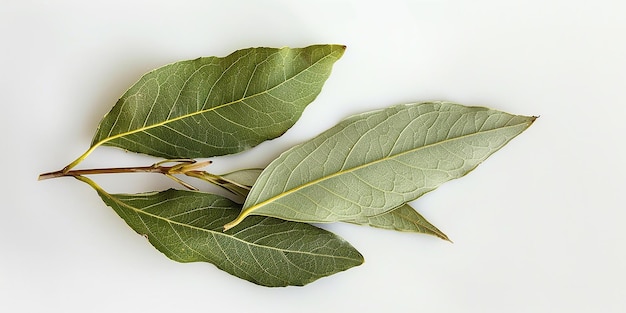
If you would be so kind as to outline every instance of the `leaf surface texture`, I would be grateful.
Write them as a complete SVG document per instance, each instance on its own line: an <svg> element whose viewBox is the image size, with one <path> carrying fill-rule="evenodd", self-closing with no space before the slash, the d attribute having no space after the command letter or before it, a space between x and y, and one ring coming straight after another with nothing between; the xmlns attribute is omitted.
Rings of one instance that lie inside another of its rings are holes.
<svg viewBox="0 0 626 313"><path fill-rule="evenodd" d="M180 262L208 262L233 275L260 285L275 287L293 285L304 285L322 277L346 270L363 262L363 256L347 242L334 234L308 224L292 222L268 217L255 217L224 233L221 225L237 216L240 206L221 196L194 191L170 190L159 192L127 195L123 194L109 194L98 187L95 187L104 202L111 207L138 233L147 237L152 245L171 259Z"/></svg>
<svg viewBox="0 0 626 313"><path fill-rule="evenodd" d="M317 45L304 48L251 48L237 51L225 57L206 57L174 63L160 68L146 74L125 93L101 122L92 141L92 149L100 145L114 146L127 150L170 159L210 157L240 152L250 148L264 141L280 136L298 120L306 106L315 99L330 74L332 66L343 54L346 46L334 45Z"/></svg>
<svg viewBox="0 0 626 313"><path fill-rule="evenodd" d="M322 222L351 221L380 215L415 199L448 181L465 175L531 125L536 117L518 116L482 107L470 107L447 102L426 102L395 106L385 109L361 114L348 118L310 141L293 147L271 163L262 173L248 195L242 212L238 218L224 227L229 228L240 222L248 215L262 215L303 222Z"/></svg>

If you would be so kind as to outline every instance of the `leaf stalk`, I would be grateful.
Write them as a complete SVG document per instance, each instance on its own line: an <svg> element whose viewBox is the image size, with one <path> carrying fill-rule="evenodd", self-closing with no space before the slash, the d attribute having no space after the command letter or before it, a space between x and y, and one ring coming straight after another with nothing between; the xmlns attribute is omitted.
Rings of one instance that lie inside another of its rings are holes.
<svg viewBox="0 0 626 313"><path fill-rule="evenodd" d="M131 167L102 168L94 169L90 169L68 170L68 167L61 170L41 174L37 179L42 180L63 177L73 177L79 179L85 175L106 174L131 173L155 173L162 174L191 190L199 190L191 185L174 176L176 174L180 174L201 179L206 176L220 177L219 176L196 170L212 163L212 161L197 162L196 160L188 159L175 159L173 160L165 160L149 166ZM212 180L202 179L219 186L219 180ZM171 166L162 166L168 163L176 163Z"/></svg>

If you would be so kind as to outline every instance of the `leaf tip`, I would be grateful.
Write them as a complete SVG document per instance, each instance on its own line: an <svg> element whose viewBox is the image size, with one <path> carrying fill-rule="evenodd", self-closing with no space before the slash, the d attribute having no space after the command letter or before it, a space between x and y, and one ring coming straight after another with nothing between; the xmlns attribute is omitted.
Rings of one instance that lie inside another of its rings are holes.
<svg viewBox="0 0 626 313"><path fill-rule="evenodd" d="M363 255L360 252L359 254L359 258L357 259L358 263L357 267L358 266L363 265L365 263L365 259Z"/></svg>
<svg viewBox="0 0 626 313"><path fill-rule="evenodd" d="M439 238L445 241L447 241L451 243L454 243L446 234L437 229L437 230L434 235Z"/></svg>
<svg viewBox="0 0 626 313"><path fill-rule="evenodd" d="M343 55L347 48L347 46L342 44L335 44L337 45L332 45L332 49L333 53L337 53L338 57L344 56Z"/></svg>

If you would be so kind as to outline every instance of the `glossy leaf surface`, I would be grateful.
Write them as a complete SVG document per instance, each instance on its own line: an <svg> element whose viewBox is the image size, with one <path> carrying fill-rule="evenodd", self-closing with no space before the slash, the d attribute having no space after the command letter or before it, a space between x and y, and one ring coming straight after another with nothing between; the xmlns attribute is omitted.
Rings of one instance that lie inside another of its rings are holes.
<svg viewBox="0 0 626 313"><path fill-rule="evenodd" d="M221 225L237 216L240 206L223 197L200 192L176 190L132 195L108 194L88 179L79 177L95 188L105 203L111 207L138 233L145 236L160 251L173 260L180 262L210 262L226 272L257 284L274 287L292 285L304 285L322 277L346 270L363 262L361 254L343 239L327 231L308 224L292 222L266 217L254 217L225 233Z"/></svg>
<svg viewBox="0 0 626 313"><path fill-rule="evenodd" d="M348 221L382 214L413 200L436 188L445 182L465 175L531 125L536 117L518 116L481 107L469 107L447 102L427 102L396 106L350 117L312 140L294 147L284 153L265 169L250 192L239 217L224 227L227 229L236 225L249 215L262 215L303 222L325 222Z"/></svg>
<svg viewBox="0 0 626 313"><path fill-rule="evenodd" d="M174 63L147 73L124 94L113 108L102 120L93 139L91 150L100 145L114 146L127 150L170 159L211 157L239 152L250 148L266 140L278 137L291 127L299 118L305 107L316 98L329 75L333 64L342 56L346 46L336 45L317 45L298 49L252 48L237 51L225 57L206 57Z"/></svg>

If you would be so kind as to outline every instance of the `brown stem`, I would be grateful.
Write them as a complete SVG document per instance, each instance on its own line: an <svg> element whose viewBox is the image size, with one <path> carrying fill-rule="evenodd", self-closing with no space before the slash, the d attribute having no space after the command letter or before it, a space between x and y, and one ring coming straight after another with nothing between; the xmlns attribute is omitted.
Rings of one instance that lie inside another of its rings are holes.
<svg viewBox="0 0 626 313"><path fill-rule="evenodd" d="M41 180L68 176L73 177L81 175L104 174L125 173L135 173L139 172L148 173L158 173L165 174L169 173L173 166L167 167L157 166L134 167L108 168L96 169L71 170L66 172L63 170L41 174L38 179Z"/></svg>
<svg viewBox="0 0 626 313"><path fill-rule="evenodd" d="M219 182L204 178L203 174L211 175L203 171L197 171L196 169L206 166L212 163L211 161L198 162L190 159L174 159L172 160L165 160L154 164L150 166L136 167L103 168L97 169L67 170L67 167L58 171L41 174L38 179L42 180L61 177L75 177L79 178L85 175L102 174L131 173L155 173L162 174L191 190L196 190L198 189L174 176L176 174L183 174L191 177L195 177L217 185L222 186ZM176 163L172 166L161 166L167 163Z"/></svg>

